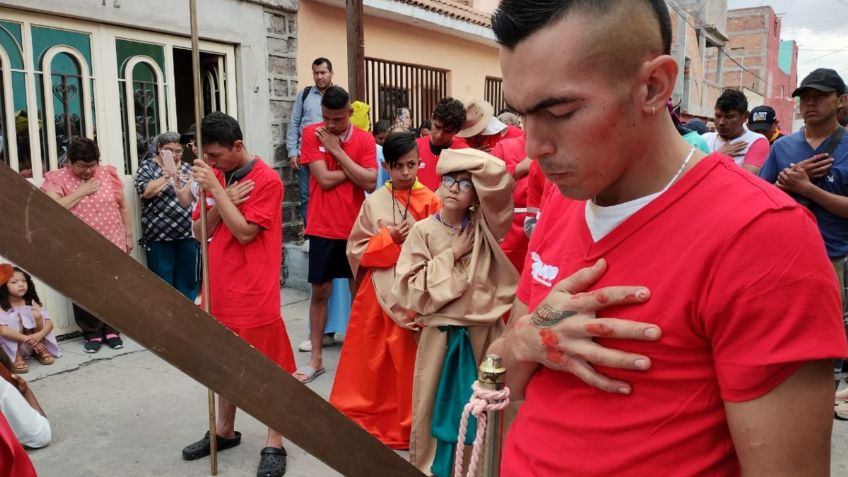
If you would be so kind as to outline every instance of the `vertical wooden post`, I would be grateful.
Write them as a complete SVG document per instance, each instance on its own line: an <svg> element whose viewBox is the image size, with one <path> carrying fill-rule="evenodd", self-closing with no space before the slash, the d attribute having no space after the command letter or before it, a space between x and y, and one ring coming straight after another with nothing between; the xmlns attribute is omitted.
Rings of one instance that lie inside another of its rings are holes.
<svg viewBox="0 0 848 477"><path fill-rule="evenodd" d="M200 70L200 55L196 0L189 0L190 6L190 14L193 81L194 86L195 142L197 149L197 155L198 159L204 159L202 135L203 99L202 84ZM206 193L201 188L199 198L200 208L201 235L200 240L202 271L202 287L203 307L205 312L210 313L209 276L207 214L206 205ZM210 451L210 471L212 476L217 475L217 444L215 395L212 389L208 389L208 408Z"/></svg>
<svg viewBox="0 0 848 477"><path fill-rule="evenodd" d="M347 43L348 87L350 96L352 100L365 100L365 76L364 49L363 0L346 0L347 30Z"/></svg>

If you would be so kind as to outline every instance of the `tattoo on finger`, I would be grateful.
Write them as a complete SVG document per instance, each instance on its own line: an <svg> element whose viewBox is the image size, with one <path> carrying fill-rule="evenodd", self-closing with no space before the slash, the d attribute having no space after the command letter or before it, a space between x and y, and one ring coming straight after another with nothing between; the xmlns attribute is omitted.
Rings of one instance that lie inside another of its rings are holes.
<svg viewBox="0 0 848 477"><path fill-rule="evenodd" d="M537 328L549 328L568 318L577 314L577 312L568 310L562 311L555 309L548 305L543 303L536 308L532 315L532 321Z"/></svg>

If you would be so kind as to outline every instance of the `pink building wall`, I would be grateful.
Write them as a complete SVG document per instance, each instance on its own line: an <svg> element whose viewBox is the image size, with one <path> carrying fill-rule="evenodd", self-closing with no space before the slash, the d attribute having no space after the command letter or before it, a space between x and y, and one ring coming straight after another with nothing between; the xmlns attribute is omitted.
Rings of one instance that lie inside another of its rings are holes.
<svg viewBox="0 0 848 477"><path fill-rule="evenodd" d="M798 49L794 42L784 45L790 48L785 66L789 71L788 74L781 69L781 20L770 6L730 10L727 19L727 31L729 38L725 51L742 65L744 69L729 59L725 59L723 85L727 87L747 87L761 94L765 104L774 108L782 129L786 132L791 132L794 115L795 103L790 96L797 84L797 61Z"/></svg>

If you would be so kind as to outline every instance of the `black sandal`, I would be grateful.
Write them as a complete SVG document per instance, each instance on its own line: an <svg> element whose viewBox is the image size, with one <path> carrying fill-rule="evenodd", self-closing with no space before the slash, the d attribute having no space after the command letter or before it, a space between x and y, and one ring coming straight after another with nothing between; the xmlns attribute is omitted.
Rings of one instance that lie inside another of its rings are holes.
<svg viewBox="0 0 848 477"><path fill-rule="evenodd" d="M210 455L210 443L209 432L207 431L204 437L200 440L186 446L182 451L183 459L190 461L205 457ZM239 445L241 440L241 433L236 430L234 438L225 438L220 436L216 436L217 450L219 451L228 449Z"/></svg>
<svg viewBox="0 0 848 477"><path fill-rule="evenodd" d="M257 472L257 477L283 477L286 471L286 463L287 453L284 448L266 447L260 451L260 460Z"/></svg>

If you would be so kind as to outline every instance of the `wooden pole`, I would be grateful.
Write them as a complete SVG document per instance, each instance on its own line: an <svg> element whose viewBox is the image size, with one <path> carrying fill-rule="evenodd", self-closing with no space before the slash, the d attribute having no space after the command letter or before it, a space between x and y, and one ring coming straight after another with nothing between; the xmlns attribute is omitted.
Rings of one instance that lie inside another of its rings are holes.
<svg viewBox="0 0 848 477"><path fill-rule="evenodd" d="M192 64L194 91L195 132L195 142L197 149L197 158L203 160L202 128L203 110L203 96L200 69L200 56L196 0L189 0L190 8L191 41L192 47ZM206 192L202 188L199 195L201 232L200 242L202 270L202 298L203 308L206 313L210 312L209 272L207 216L206 203ZM210 471L212 476L217 475L217 435L215 399L215 395L212 389L207 389L208 405L208 417L210 448Z"/></svg>
<svg viewBox="0 0 848 477"><path fill-rule="evenodd" d="M349 93L352 100L365 101L365 76L363 12L363 0L346 0L347 28L347 56Z"/></svg>

